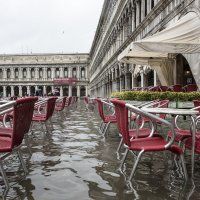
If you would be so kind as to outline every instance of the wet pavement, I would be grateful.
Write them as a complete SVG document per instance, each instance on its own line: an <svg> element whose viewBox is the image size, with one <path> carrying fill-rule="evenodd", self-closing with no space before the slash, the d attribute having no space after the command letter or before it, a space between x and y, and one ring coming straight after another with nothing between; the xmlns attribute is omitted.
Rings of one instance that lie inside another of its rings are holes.
<svg viewBox="0 0 200 200"><path fill-rule="evenodd" d="M200 162L198 156L196 156L194 179L191 179L190 170L190 156L188 152L186 158L188 171L190 178L185 184L181 171L174 165L173 159L170 154L164 155L163 153L149 154L145 154L139 164L133 181L128 184L127 179L130 174L134 160L132 155L130 154L122 171L119 170L120 160L123 155L123 148L118 155L116 152L120 139L118 135L116 126L112 125L109 130L108 138L104 138L98 131L100 120L97 113L86 111L84 104L80 101L77 108L71 108L65 112L65 114L61 116L57 114L52 118L54 130L47 135L40 132L40 126L29 138L32 148L32 155L30 158L26 147L23 148L24 156L29 173L24 179L23 173L15 173L15 171L20 170L19 165L14 156L6 160L4 164L8 167L8 174L11 185L11 189L1 199L48 200L87 200L91 199L98 200L130 200L134 199L147 200L169 200L186 199L195 200L200 199ZM0 192L4 192L2 187ZM0 184L3 185L1 179Z"/></svg>

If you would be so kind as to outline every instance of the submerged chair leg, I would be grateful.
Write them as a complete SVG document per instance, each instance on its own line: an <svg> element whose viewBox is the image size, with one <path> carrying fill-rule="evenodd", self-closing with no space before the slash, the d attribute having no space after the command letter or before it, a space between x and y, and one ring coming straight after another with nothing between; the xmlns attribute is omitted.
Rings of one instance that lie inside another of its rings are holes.
<svg viewBox="0 0 200 200"><path fill-rule="evenodd" d="M125 153L122 159L121 163L119 167L121 169L125 161L129 151L126 147Z"/></svg>
<svg viewBox="0 0 200 200"><path fill-rule="evenodd" d="M131 181L133 176L134 175L139 161L144 151L143 149L142 151L140 151L138 155L132 170L129 178L129 181Z"/></svg>
<svg viewBox="0 0 200 200"><path fill-rule="evenodd" d="M188 178L187 172L185 164L184 157L183 155L180 155L180 157L182 165L184 176L186 181Z"/></svg>
<svg viewBox="0 0 200 200"><path fill-rule="evenodd" d="M121 136L121 139L116 152L117 154L121 148L121 147L123 143L123 138Z"/></svg>
<svg viewBox="0 0 200 200"><path fill-rule="evenodd" d="M47 134L49 133L49 128L48 130L47 122L44 122Z"/></svg>
<svg viewBox="0 0 200 200"><path fill-rule="evenodd" d="M3 167L2 161L0 158L0 169L2 176L4 182L7 189L9 189L10 188L7 176L6 175L5 171Z"/></svg>
<svg viewBox="0 0 200 200"><path fill-rule="evenodd" d="M105 129L103 133L104 136L106 136L107 131L110 124L110 122L108 122L105 127Z"/></svg>
<svg viewBox="0 0 200 200"><path fill-rule="evenodd" d="M24 137L24 142L28 149L30 156L32 155L32 151L28 140L28 135L26 133Z"/></svg>
<svg viewBox="0 0 200 200"><path fill-rule="evenodd" d="M17 152L19 159L25 174L28 174L28 170L27 169L24 161L22 157L21 150L19 149L18 148Z"/></svg>

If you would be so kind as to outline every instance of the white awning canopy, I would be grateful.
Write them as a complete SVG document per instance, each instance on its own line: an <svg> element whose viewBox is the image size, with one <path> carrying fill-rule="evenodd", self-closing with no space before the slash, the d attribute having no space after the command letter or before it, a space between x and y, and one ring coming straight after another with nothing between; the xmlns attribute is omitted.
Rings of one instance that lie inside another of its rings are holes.
<svg viewBox="0 0 200 200"><path fill-rule="evenodd" d="M131 64L151 65L152 60L156 59L161 61L160 62L169 58L169 54L178 54L180 53L185 55L190 54L195 54L200 53L200 18L197 14L193 12L189 12L189 13L165 29L149 37L143 39L139 41L133 42L117 57L119 61ZM194 69L190 65L192 73L198 69ZM199 71L198 76L200 75ZM198 85L200 86L200 82ZM199 62L198 67L199 68Z"/></svg>
<svg viewBox="0 0 200 200"><path fill-rule="evenodd" d="M118 56L118 60L123 61L123 59L135 59L136 63L144 59L147 63L149 58L168 58L168 53L180 53L184 54L193 53L200 53L200 19L198 15L194 12L190 12L173 24L160 32L157 33L152 36L143 39L139 41L133 42Z"/></svg>

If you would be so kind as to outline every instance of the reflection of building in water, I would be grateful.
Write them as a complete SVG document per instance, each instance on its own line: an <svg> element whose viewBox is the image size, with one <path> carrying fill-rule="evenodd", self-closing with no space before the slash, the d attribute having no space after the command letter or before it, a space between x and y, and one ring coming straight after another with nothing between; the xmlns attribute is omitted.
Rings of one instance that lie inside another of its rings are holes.
<svg viewBox="0 0 200 200"><path fill-rule="evenodd" d="M90 94L96 96L110 96L111 92L118 91L129 90L136 87L146 87L160 84L170 86L168 85L179 84L184 85L192 83L198 80L198 77L194 78L191 71L192 63L195 59L186 58L191 62L188 62L183 55L175 53L174 54L170 54L164 59L160 58L154 59L150 56L146 62L142 59L135 59L134 62L130 59L125 59L126 63L119 62L119 58L128 54L132 47L132 43L162 31L178 22L181 19L188 20L188 13L195 12L193 13L196 17L199 13L200 2L197 0L164 0L166 1L158 0L105 0L95 36L90 53ZM170 36L167 37L171 37L171 41L177 39ZM176 28L177 31L181 32L177 26ZM184 31L189 29L185 26ZM156 49L160 45L158 43ZM145 56L141 54L140 56Z"/></svg>
<svg viewBox="0 0 200 200"><path fill-rule="evenodd" d="M88 80L88 62L89 54L40 54L36 55L0 55L0 94L3 96L14 96L37 95L39 96L53 92L56 87L58 89L61 96L66 95L83 96L87 95ZM71 78L76 79L76 83L72 84L63 83L63 82L55 84L54 80L57 79L67 80Z"/></svg>

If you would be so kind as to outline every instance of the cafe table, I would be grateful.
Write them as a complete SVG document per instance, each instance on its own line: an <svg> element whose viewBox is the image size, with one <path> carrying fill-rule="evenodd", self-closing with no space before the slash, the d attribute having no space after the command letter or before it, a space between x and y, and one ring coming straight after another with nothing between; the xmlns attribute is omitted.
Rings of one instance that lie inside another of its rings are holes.
<svg viewBox="0 0 200 200"><path fill-rule="evenodd" d="M173 118L173 122L175 126L175 120L176 116L180 115L183 116L190 116L192 121L191 136L192 134L192 151L191 156L192 174L193 176L194 168L194 159L195 141L195 137L196 129L195 118L198 113L199 115L199 111L191 109L187 109L169 108L156 108L142 107L141 109L147 112L154 114L168 114L172 116Z"/></svg>

